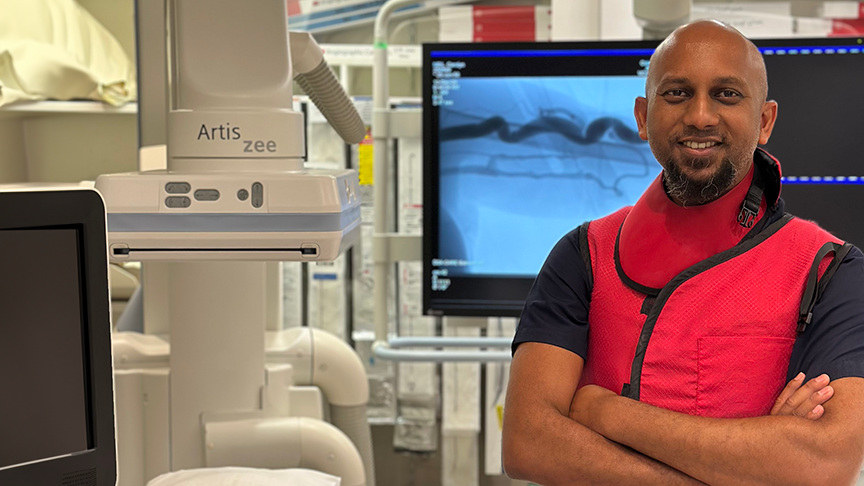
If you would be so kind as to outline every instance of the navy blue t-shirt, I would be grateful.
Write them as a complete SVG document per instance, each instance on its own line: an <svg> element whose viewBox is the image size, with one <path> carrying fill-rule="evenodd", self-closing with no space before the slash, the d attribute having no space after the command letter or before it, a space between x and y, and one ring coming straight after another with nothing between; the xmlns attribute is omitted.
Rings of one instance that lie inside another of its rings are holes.
<svg viewBox="0 0 864 486"><path fill-rule="evenodd" d="M825 373L833 380L846 377L864 377L864 255L858 247L853 247L837 270L814 309L811 323L804 332L797 337L790 360L787 382L803 371L809 379ZM579 227L566 235L557 243L547 258L528 296L512 346L513 353L520 343L537 342L553 345L570 351L587 360L589 328L588 320L590 299L588 270L580 252ZM784 204L781 199L776 209L760 221L759 226L764 228L782 217Z"/></svg>

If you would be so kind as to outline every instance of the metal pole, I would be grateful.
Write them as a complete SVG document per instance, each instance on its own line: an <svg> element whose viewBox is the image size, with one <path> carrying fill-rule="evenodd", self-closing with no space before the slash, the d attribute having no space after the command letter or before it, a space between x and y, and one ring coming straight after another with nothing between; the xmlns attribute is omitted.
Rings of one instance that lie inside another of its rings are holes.
<svg viewBox="0 0 864 486"><path fill-rule="evenodd" d="M373 134L374 236L373 244L375 248L374 255L387 255L386 246L388 244L387 235L390 231L388 204L389 174L388 167L389 145L389 71L387 54L388 42L388 29L391 14L398 8L418 3L422 0L389 0L381 8L375 20L374 33L373 84ZM391 263L381 258L374 262L374 313L376 340L386 342L388 331L388 283Z"/></svg>

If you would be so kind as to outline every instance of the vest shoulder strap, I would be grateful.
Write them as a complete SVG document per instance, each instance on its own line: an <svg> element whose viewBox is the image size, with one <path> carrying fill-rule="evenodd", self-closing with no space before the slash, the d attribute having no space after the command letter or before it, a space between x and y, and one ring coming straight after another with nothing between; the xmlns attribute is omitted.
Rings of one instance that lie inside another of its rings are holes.
<svg viewBox="0 0 864 486"><path fill-rule="evenodd" d="M588 286L588 297L590 302L590 297L593 291L593 270L589 243L588 238L588 229L591 222L587 221L579 227L578 239L580 255L585 266Z"/></svg>
<svg viewBox="0 0 864 486"><path fill-rule="evenodd" d="M802 334L811 322L813 309L821 297L827 285L844 259L848 254L852 247L851 243L838 243L829 241L820 248L815 257L811 267L799 311L799 318L797 332ZM822 261L829 253L834 253L833 258L820 278L819 272Z"/></svg>
<svg viewBox="0 0 864 486"><path fill-rule="evenodd" d="M585 265L588 278L589 299L592 294L595 274L593 265L604 265L607 261L614 262L614 254L613 250L618 231L623 221L633 207L627 206L611 214L591 221L587 221L579 227L578 240L581 257ZM592 248L598 253L592 255Z"/></svg>
<svg viewBox="0 0 864 486"><path fill-rule="evenodd" d="M799 310L799 317L797 330L799 334L805 332L812 319L812 311L833 276L851 249L852 245L837 238L813 222L794 217L792 222L810 233L817 244L823 242L816 253L808 274L804 292ZM830 261L824 259L832 254Z"/></svg>

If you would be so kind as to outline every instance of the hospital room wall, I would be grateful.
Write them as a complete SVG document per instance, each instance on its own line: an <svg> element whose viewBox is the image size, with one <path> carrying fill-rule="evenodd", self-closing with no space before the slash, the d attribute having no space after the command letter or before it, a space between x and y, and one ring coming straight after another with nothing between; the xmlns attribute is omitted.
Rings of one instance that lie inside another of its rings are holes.
<svg viewBox="0 0 864 486"><path fill-rule="evenodd" d="M106 173L132 171L137 169L137 124L134 114L76 113L15 113L11 116L0 109L0 183L37 182L64 182L75 183L87 180L93 181L98 175Z"/></svg>
<svg viewBox="0 0 864 486"><path fill-rule="evenodd" d="M0 118L0 183L7 182L18 182L26 180L26 175L27 171L23 140L24 133L22 125L18 120L12 119L4 120Z"/></svg>
<svg viewBox="0 0 864 486"><path fill-rule="evenodd" d="M129 58L134 60L136 54L134 21L135 9L134 0L75 0L82 6L108 30L112 33L124 50Z"/></svg>

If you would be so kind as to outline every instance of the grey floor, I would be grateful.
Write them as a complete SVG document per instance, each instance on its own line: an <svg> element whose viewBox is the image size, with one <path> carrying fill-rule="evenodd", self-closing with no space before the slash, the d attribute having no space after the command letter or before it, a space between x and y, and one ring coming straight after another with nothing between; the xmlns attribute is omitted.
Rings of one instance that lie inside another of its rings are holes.
<svg viewBox="0 0 864 486"><path fill-rule="evenodd" d="M441 482L441 451L429 455L411 454L393 451L393 426L381 425L374 425L372 430L377 486L443 486ZM488 476L482 475L482 464L479 486L508 486L527 485L528 483L511 480L505 476ZM482 439L480 455L482 461Z"/></svg>

